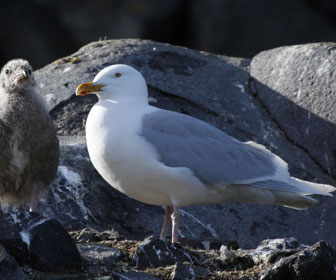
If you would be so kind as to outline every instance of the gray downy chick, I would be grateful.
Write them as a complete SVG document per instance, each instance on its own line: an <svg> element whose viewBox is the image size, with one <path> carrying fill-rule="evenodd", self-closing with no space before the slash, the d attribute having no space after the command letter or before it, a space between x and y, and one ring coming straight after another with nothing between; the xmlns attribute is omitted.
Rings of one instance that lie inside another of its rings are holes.
<svg viewBox="0 0 336 280"><path fill-rule="evenodd" d="M56 176L59 158L59 144L54 127L43 100L35 90L35 84L32 68L26 60L16 59L8 62L2 69L0 75L0 201L10 205L19 206L27 202L30 204L30 211L37 211L38 202L44 192L52 182Z"/></svg>

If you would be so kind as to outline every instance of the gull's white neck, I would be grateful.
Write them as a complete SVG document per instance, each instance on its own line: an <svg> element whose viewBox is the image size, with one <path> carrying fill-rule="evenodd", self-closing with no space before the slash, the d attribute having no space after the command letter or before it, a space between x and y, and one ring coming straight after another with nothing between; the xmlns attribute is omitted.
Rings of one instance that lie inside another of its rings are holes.
<svg viewBox="0 0 336 280"><path fill-rule="evenodd" d="M155 107L149 106L147 98L130 96L125 96L117 98L114 95L113 98L109 98L100 96L98 103L94 106L99 107L107 109L105 113L109 115L108 119L115 121L126 118L130 121L134 118L135 119L139 119L142 114L148 113L153 111Z"/></svg>
<svg viewBox="0 0 336 280"><path fill-rule="evenodd" d="M145 99L143 96L138 97L130 96L116 96L110 97L108 96L98 95L98 98L99 102L109 102L115 104L119 106L130 106L134 105L143 106L147 106L148 104L148 100L147 95Z"/></svg>

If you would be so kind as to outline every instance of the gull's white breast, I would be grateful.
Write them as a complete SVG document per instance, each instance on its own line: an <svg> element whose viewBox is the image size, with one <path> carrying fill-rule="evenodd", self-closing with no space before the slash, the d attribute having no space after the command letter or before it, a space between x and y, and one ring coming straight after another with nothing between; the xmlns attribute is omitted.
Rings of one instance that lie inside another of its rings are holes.
<svg viewBox="0 0 336 280"><path fill-rule="evenodd" d="M115 188L126 195L142 202L157 205L170 205L174 204L180 206L196 204L203 200L209 191L192 173L188 168L175 168L167 167L159 161L159 156L152 145L139 135L142 124L141 123L142 115L159 109L149 106L124 106L107 101L99 101L91 110L88 117L86 125L86 134L88 151L93 165L104 179Z"/></svg>

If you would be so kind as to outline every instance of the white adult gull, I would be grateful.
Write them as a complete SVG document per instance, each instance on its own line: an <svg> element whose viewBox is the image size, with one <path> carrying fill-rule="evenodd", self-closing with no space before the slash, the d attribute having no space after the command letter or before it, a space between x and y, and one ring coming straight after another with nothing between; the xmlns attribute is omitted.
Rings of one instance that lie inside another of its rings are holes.
<svg viewBox="0 0 336 280"><path fill-rule="evenodd" d="M82 96L95 92L100 100L92 108L86 121L86 136L89 155L94 166L103 178L112 186L128 196L141 202L165 207L164 221L160 237L165 238L170 222L172 222L172 242L177 242L180 216L179 208L184 206L226 202L240 202L274 204L300 209L306 209L319 201L309 196L313 194L333 196L329 193L335 191L335 187L301 180L290 176L286 162L263 146L251 141L243 143L211 125L195 118L175 112L157 108L148 104L148 94L146 82L140 72L129 66L119 64L106 67L98 73L93 81L79 85L75 94Z"/></svg>

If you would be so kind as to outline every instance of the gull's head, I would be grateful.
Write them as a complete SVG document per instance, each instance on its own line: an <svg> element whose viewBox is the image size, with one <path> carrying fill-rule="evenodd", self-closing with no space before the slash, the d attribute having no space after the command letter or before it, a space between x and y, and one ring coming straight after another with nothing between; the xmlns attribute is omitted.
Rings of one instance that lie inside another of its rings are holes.
<svg viewBox="0 0 336 280"><path fill-rule="evenodd" d="M15 59L8 62L2 69L0 75L0 82L2 87L6 89L6 91L10 93L12 92L19 93L23 92L21 89L31 86L35 84L32 67L30 65L28 61L21 59Z"/></svg>
<svg viewBox="0 0 336 280"><path fill-rule="evenodd" d="M142 100L147 102L147 86L145 81L141 73L130 66L122 64L117 64L105 68L98 73L95 77L93 81L81 84L77 87L76 91L76 95L83 96L88 94L95 93L99 98L107 100L116 101L126 100L133 99Z"/></svg>

